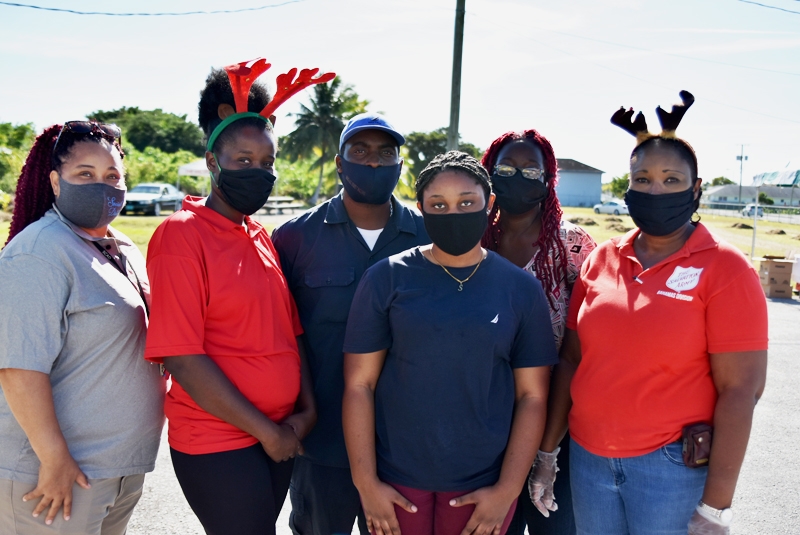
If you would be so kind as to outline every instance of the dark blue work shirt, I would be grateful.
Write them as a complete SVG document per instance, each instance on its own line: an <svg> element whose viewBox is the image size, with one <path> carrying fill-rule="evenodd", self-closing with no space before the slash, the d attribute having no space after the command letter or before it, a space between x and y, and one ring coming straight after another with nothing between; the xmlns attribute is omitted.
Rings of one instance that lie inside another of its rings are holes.
<svg viewBox="0 0 800 535"><path fill-rule="evenodd" d="M515 399L514 368L548 366L558 362L548 306L540 281L491 251L459 292L457 282L416 248L386 259L368 270L361 281L350 311L344 349L348 353L368 353L388 349L375 392L376 465L380 480L421 490L445 492L468 491L497 483L511 429ZM447 269L462 281L472 274L474 266Z"/></svg>
<svg viewBox="0 0 800 535"><path fill-rule="evenodd" d="M343 347L346 324L352 300L359 282L366 269L382 259L419 245L430 243L421 216L392 198L392 215L371 251L354 223L349 219L341 194L282 225L274 231L272 239L279 256L285 276L297 305L301 322L305 332L306 350L314 385L318 414L316 426L303 442L306 456L310 461L329 466L345 468L349 467L342 429L343 364Z"/></svg>

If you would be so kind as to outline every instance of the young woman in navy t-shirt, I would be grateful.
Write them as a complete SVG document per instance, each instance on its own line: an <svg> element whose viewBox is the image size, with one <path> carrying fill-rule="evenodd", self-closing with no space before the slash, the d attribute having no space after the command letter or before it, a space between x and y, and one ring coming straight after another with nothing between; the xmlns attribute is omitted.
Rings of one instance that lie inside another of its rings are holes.
<svg viewBox="0 0 800 535"><path fill-rule="evenodd" d="M479 246L494 199L486 171L477 160L464 153L452 152L437 156L419 176L416 185L418 203L433 245L418 247L379 262L365 273L357 290L349 316L345 344L345 391L343 405L344 431L354 482L360 493L369 528L375 534L416 534L504 533L538 447L544 426L550 365L557 361L547 302L540 283L508 261Z"/></svg>

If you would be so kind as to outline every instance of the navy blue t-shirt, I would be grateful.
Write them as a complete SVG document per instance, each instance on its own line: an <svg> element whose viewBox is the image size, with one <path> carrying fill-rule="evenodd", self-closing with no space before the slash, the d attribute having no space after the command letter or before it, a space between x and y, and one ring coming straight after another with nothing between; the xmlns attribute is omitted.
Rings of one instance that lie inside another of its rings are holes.
<svg viewBox="0 0 800 535"><path fill-rule="evenodd" d="M424 258L418 247L383 260L366 271L355 294L348 320L344 351L348 353L366 353L389 349L375 392L376 446L378 476L384 481L426 491L471 491L497 482L510 433L515 397L513 368L555 365L557 357L547 302L540 283L524 271L491 251L459 293L458 284L441 267ZM464 268L447 268L457 278L464 280L475 266Z"/></svg>

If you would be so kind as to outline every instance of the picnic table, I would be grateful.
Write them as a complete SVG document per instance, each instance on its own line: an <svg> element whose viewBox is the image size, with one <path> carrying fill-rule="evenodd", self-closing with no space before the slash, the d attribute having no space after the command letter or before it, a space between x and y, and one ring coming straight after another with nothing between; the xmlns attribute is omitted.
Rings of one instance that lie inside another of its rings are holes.
<svg viewBox="0 0 800 535"><path fill-rule="evenodd" d="M289 196L271 196L262 208L269 214L274 213L283 214L285 210L289 210L293 213L295 209L305 209L307 205Z"/></svg>

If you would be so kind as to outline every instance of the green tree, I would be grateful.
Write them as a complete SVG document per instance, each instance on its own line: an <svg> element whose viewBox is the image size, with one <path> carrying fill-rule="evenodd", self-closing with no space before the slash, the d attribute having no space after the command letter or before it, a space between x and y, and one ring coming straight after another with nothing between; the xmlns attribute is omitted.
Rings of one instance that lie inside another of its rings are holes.
<svg viewBox="0 0 800 535"><path fill-rule="evenodd" d="M764 192L759 192L758 197L758 203L764 205L774 205L774 200L770 197Z"/></svg>
<svg viewBox="0 0 800 535"><path fill-rule="evenodd" d="M300 159L314 159L308 169L318 169L318 180L310 199L312 205L317 204L321 192L327 163L331 162L338 150L338 141L346 121L357 114L365 112L369 102L360 98L351 85L342 85L341 78L337 77L329 83L313 86L313 96L310 100L310 107L301 104L301 112L294 114L296 129L286 136L280 149L290 162L296 162Z"/></svg>
<svg viewBox="0 0 800 535"><path fill-rule="evenodd" d="M629 172L619 177L614 177L610 182L603 185L603 191L617 198L622 198L628 189L629 183Z"/></svg>
<svg viewBox="0 0 800 535"><path fill-rule="evenodd" d="M446 152L447 140L447 128L443 127L430 132L412 132L405 136L406 142L403 148L404 162L404 173L398 185L398 192L403 196L409 198L415 198L414 182L419 174L430 162L436 155ZM479 159L484 152L475 145L459 140L459 149Z"/></svg>
<svg viewBox="0 0 800 535"><path fill-rule="evenodd" d="M0 123L0 191L9 194L15 192L17 182L29 150L35 140L36 133L31 123L15 125L8 123ZM3 195L4 201L0 202L0 208L5 209L8 205L9 198Z"/></svg>
<svg viewBox="0 0 800 535"><path fill-rule="evenodd" d="M430 132L412 132L405 136L406 141L405 146L408 152L408 158L405 163L413 176L416 177L430 162L437 155L446 152L447 138L447 128L444 127ZM477 158L482 157L482 151L475 145L459 140L459 150L467 153Z"/></svg>
<svg viewBox="0 0 800 535"><path fill-rule="evenodd" d="M180 116L157 109L153 110L141 110L137 107L123 107L116 110L106 111L99 110L88 115L90 119L106 123L115 123L122 129L126 139L131 144L139 151L143 151L148 147L155 147L166 153L174 153L182 150L189 151L198 156L203 156L205 148L202 142L203 136L202 132L198 126L188 121L185 115Z"/></svg>
<svg viewBox="0 0 800 535"><path fill-rule="evenodd" d="M141 152L130 144L126 151L126 155L123 161L126 169L126 183L129 190L140 183L159 182L164 182L176 185L178 181L178 168L182 165L198 159L193 153L181 150L170 154L154 147L147 147ZM200 194L206 177L181 177L180 189L191 194Z"/></svg>
<svg viewBox="0 0 800 535"><path fill-rule="evenodd" d="M723 176L719 176L712 179L710 183L711 186L718 186L722 185L735 184L733 181Z"/></svg>

